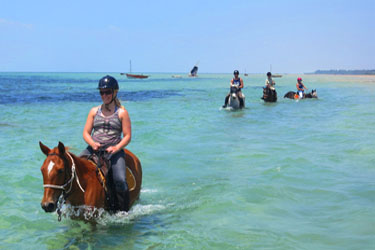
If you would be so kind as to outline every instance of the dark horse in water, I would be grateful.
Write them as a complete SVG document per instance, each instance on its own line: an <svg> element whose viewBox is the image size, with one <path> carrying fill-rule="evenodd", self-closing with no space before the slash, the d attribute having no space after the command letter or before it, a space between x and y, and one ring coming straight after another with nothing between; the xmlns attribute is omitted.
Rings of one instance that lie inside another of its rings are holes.
<svg viewBox="0 0 375 250"><path fill-rule="evenodd" d="M102 184L103 178L94 163L84 158L81 158L69 152L63 143L59 142L58 146L52 149L39 142L41 151L47 156L41 168L43 179L44 194L41 205L45 212L54 212L58 208L59 220L61 219L60 212L58 206L58 202L61 195L66 202L72 206L76 207L85 205L88 209L103 208L110 211L106 197L106 187ZM126 177L129 189L129 207L139 198L142 181L142 168L139 159L132 153L125 148L125 159L127 168Z"/></svg>
<svg viewBox="0 0 375 250"><path fill-rule="evenodd" d="M267 87L264 87L263 90L263 96L260 98L262 99L266 102L276 102L277 100L277 94L276 90L273 90Z"/></svg>
<svg viewBox="0 0 375 250"><path fill-rule="evenodd" d="M284 96L284 98L296 99L300 99L299 95L295 92L294 91L291 91L287 92ZM307 98L318 98L316 89L313 89L310 93L306 93L302 98L302 99Z"/></svg>

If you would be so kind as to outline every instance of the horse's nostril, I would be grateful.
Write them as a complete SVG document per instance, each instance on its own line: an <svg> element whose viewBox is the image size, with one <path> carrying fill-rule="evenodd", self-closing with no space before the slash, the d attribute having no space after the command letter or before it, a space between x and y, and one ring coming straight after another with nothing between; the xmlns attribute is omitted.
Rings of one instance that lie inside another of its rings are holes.
<svg viewBox="0 0 375 250"><path fill-rule="evenodd" d="M43 210L44 208L45 212L53 212L55 208L55 204L53 203L43 203L42 205L41 203Z"/></svg>
<svg viewBox="0 0 375 250"><path fill-rule="evenodd" d="M55 207L56 206L52 203L49 203L48 205L48 209L49 211L53 211Z"/></svg>

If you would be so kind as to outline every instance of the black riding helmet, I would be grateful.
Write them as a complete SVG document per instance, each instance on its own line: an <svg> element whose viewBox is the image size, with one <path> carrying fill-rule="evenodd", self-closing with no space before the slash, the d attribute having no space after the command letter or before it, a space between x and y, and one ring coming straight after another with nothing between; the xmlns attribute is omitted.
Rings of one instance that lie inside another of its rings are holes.
<svg viewBox="0 0 375 250"><path fill-rule="evenodd" d="M273 73L269 72L268 71L267 76L272 76L272 74Z"/></svg>
<svg viewBox="0 0 375 250"><path fill-rule="evenodd" d="M109 75L107 75L105 76L99 80L98 87L98 89L108 89L118 90L119 88L119 86L117 80L113 77Z"/></svg>
<svg viewBox="0 0 375 250"><path fill-rule="evenodd" d="M234 73L232 74L239 74L239 71L238 70L234 70Z"/></svg>

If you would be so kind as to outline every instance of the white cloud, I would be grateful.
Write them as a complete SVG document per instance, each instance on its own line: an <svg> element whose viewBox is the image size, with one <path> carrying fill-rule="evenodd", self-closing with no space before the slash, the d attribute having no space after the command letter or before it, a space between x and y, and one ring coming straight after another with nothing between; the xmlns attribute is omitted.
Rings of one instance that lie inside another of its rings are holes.
<svg viewBox="0 0 375 250"><path fill-rule="evenodd" d="M121 32L123 31L120 27L113 25L109 25L108 28L110 31Z"/></svg>
<svg viewBox="0 0 375 250"><path fill-rule="evenodd" d="M31 24L23 23L15 21L3 19L4 18L0 18L0 26L3 26L13 28L18 28L29 29L29 30L33 28L33 25Z"/></svg>

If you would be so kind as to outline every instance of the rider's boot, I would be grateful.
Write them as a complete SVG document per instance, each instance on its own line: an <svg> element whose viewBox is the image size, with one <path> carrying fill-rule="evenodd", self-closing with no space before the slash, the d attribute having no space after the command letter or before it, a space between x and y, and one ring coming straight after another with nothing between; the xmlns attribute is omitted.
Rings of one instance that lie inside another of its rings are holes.
<svg viewBox="0 0 375 250"><path fill-rule="evenodd" d="M244 102L243 98L241 98L239 99L240 103L240 108L244 108Z"/></svg>
<svg viewBox="0 0 375 250"><path fill-rule="evenodd" d="M125 190L127 191L122 191L118 192L117 190L116 195L116 196L118 204L117 208L119 211L123 211L128 212L129 210L129 205L130 199L129 194L129 190Z"/></svg>
<svg viewBox="0 0 375 250"><path fill-rule="evenodd" d="M225 99L225 103L222 107L222 108L226 108L228 104L229 99L229 95L227 95Z"/></svg>

